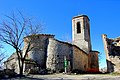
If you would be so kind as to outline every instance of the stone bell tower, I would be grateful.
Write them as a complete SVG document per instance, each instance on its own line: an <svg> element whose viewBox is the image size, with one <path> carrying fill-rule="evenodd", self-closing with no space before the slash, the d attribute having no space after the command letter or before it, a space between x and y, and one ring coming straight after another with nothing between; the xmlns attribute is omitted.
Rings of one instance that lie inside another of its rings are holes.
<svg viewBox="0 0 120 80"><path fill-rule="evenodd" d="M91 45L90 34L90 26L89 21L90 21L88 17L89 16L83 15L80 15L73 17L72 22L72 40L73 44L77 46L81 49L87 53L89 53L91 49Z"/></svg>

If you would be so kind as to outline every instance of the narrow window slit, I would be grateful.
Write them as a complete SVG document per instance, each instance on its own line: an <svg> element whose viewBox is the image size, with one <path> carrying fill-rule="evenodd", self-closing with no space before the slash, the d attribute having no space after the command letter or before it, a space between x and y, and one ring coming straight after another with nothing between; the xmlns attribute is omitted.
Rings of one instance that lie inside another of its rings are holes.
<svg viewBox="0 0 120 80"><path fill-rule="evenodd" d="M80 22L77 22L77 33L81 33L81 29Z"/></svg>

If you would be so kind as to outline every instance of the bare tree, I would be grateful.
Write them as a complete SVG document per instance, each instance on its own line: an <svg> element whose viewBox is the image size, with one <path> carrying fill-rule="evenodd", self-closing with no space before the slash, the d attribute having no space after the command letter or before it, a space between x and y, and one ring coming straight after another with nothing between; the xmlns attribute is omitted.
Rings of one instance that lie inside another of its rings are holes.
<svg viewBox="0 0 120 80"><path fill-rule="evenodd" d="M2 47L3 48L0 44L0 68L2 68L3 61L6 57L4 53L4 52L1 51Z"/></svg>
<svg viewBox="0 0 120 80"><path fill-rule="evenodd" d="M3 20L0 27L0 34L1 32L0 36L0 40L5 43L8 44L13 47L16 51L18 59L19 69L19 73L22 77L23 73L23 67L25 59L27 54L31 49L31 42L29 41L26 50L25 48L24 56L23 53L22 49L23 47L23 38L26 36L31 35L35 34L34 35L41 32L42 26L41 24L36 24L32 22L32 19L24 17L21 13L20 11L16 16L14 13L10 16L5 16L6 18L6 20Z"/></svg>
<svg viewBox="0 0 120 80"><path fill-rule="evenodd" d="M0 53L0 69L1 69L3 64L3 60L6 58L4 53Z"/></svg>

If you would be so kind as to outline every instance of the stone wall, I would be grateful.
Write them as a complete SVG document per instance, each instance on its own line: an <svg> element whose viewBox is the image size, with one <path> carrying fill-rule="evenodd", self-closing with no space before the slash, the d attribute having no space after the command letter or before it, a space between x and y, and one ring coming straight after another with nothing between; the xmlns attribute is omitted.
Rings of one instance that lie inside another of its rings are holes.
<svg viewBox="0 0 120 80"><path fill-rule="evenodd" d="M88 55L88 71L91 72L99 72L99 65L98 56L99 52L97 51L91 51Z"/></svg>
<svg viewBox="0 0 120 80"><path fill-rule="evenodd" d="M73 46L73 65L72 69L74 70L78 69L77 70L83 71L87 71L88 67L88 54L76 46Z"/></svg>
<svg viewBox="0 0 120 80"><path fill-rule="evenodd" d="M16 73L20 73L19 72L18 62L17 53L13 53L7 60L7 61L4 62L4 65L5 69L11 69L15 70Z"/></svg>
<svg viewBox="0 0 120 80"><path fill-rule="evenodd" d="M104 47L106 55L107 67L107 71L110 72L116 72L120 73L120 44L119 46L120 42L120 37L113 39L107 38L107 35L103 34L102 36L104 45Z"/></svg>
<svg viewBox="0 0 120 80"><path fill-rule="evenodd" d="M72 46L71 48L72 45L68 43L59 41L53 38L49 38L49 43L47 51L48 52L46 65L48 69L55 70L55 71L64 70L64 58L66 55L67 60L71 62L69 63L72 63L71 59L72 61Z"/></svg>
<svg viewBox="0 0 120 80"><path fill-rule="evenodd" d="M41 34L35 35L28 36L24 38L24 48L23 53L27 47L27 46L30 41L32 49L28 54L27 57L29 59L31 59L37 62L41 68L45 68L46 66L46 60L47 52L48 40L49 38L53 38L54 36L54 35Z"/></svg>

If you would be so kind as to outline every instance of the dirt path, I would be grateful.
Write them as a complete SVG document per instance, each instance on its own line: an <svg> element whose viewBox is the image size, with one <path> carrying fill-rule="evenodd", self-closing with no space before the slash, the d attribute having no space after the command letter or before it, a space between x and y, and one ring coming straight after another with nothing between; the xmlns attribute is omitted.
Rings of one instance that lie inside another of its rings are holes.
<svg viewBox="0 0 120 80"><path fill-rule="evenodd" d="M107 75L105 74L106 75L100 74L86 74L82 75L84 74L74 75L61 74L63 73L59 74L55 74L47 75L29 75L25 77L21 78L23 79L16 78L8 79L9 80L120 80L120 75L115 76L108 74Z"/></svg>
<svg viewBox="0 0 120 80"><path fill-rule="evenodd" d="M106 75L101 74L103 75L99 74L92 74L78 75L73 75L59 74L56 74L52 75L33 75L27 76L35 79L39 79L50 80L120 80L120 76L116 75L118 76Z"/></svg>

